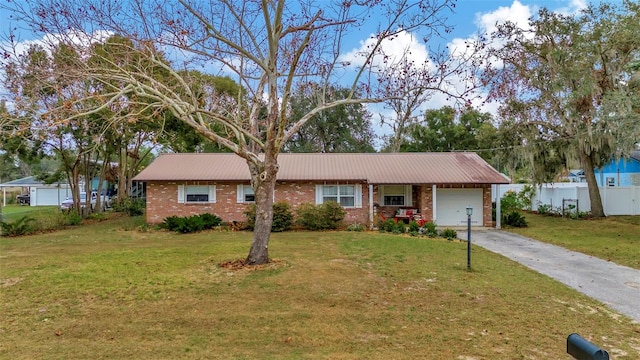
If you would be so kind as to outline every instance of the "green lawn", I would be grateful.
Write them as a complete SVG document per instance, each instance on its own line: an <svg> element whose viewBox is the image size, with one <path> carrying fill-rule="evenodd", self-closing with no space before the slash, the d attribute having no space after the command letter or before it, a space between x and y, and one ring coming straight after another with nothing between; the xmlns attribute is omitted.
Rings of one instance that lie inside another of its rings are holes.
<svg viewBox="0 0 640 360"><path fill-rule="evenodd" d="M601 219L577 220L566 218L545 216L527 213L525 216L530 225L526 228L508 228L507 230L519 234L587 254L633 268L640 269L640 216L612 216Z"/></svg>
<svg viewBox="0 0 640 360"><path fill-rule="evenodd" d="M273 234L269 249L274 262L262 267L234 270L218 266L222 262L244 258L251 242L251 233L214 231L196 234L178 235L162 231L138 232L141 219L119 218L52 233L19 238L0 238L0 288L2 292L0 358L15 359L49 358L58 359L204 359L566 359L566 336L575 331L607 349L615 360L640 358L640 325L565 286L481 248L474 248L474 271L466 271L466 246L464 242L374 233L326 232L293 232Z"/></svg>
<svg viewBox="0 0 640 360"><path fill-rule="evenodd" d="M2 221L14 221L17 219L27 215L34 217L37 217L44 214L46 215L58 211L58 206L30 206L12 205L2 206Z"/></svg>

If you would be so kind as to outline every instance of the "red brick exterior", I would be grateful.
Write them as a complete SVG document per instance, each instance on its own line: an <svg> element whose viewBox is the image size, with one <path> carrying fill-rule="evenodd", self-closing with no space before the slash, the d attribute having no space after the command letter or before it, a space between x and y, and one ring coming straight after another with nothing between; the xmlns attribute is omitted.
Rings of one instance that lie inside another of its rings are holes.
<svg viewBox="0 0 640 360"><path fill-rule="evenodd" d="M221 183L212 181L184 182L157 182L149 181L147 185L147 205L146 214L147 222L153 224L161 223L167 216L187 216L205 213L212 213L218 215L225 222L237 221L242 222L246 220L244 212L248 204L237 202L237 183ZM277 182L273 200L288 202L294 210L301 204L306 203L315 204L315 192L316 182ZM178 203L178 185L216 185L216 203ZM431 184L413 186L413 207L420 209L423 219L428 220L433 220L433 188ZM345 209L347 214L343 223L348 224L358 223L370 225L369 213L370 209L368 184L362 182L362 207ZM483 226L488 227L492 226L492 210L491 187L478 185L483 188ZM383 206L375 206L374 213L374 223L383 213L388 219L393 216L398 207ZM378 197L378 186L373 186L373 202L377 205ZM463 186L449 186L454 188Z"/></svg>

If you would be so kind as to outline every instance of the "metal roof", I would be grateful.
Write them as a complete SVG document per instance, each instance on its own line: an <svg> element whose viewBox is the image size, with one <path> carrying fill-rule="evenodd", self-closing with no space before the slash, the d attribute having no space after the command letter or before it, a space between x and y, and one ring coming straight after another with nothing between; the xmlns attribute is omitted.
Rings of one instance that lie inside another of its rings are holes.
<svg viewBox="0 0 640 360"><path fill-rule="evenodd" d="M457 152L445 153L283 153L278 156L279 170L277 177L278 181L364 181L375 184L506 184L510 181L475 153ZM246 160L234 154L224 153L184 153L180 154L162 154L138 175L133 180L141 181L249 181L250 175Z"/></svg>
<svg viewBox="0 0 640 360"><path fill-rule="evenodd" d="M43 181L37 180L35 176L26 177L10 181L0 184L0 187L32 187L45 185ZM47 185L50 186L65 185L67 182L56 182Z"/></svg>

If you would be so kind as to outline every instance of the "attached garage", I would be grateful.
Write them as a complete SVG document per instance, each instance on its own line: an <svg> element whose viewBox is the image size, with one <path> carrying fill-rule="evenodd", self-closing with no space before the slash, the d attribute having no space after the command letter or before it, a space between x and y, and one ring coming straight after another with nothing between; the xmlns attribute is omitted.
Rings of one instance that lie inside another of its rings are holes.
<svg viewBox="0 0 640 360"><path fill-rule="evenodd" d="M470 205L473 209L473 213L471 217L471 222L472 226L482 226L483 222L483 188L456 188L446 189L438 188L436 191L436 217L436 223L440 226L461 226L467 224L466 208Z"/></svg>

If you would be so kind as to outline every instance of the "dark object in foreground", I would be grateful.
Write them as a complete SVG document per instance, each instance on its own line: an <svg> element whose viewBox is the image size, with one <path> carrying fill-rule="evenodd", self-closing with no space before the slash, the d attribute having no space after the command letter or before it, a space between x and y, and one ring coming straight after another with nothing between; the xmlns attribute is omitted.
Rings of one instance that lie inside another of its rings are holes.
<svg viewBox="0 0 640 360"><path fill-rule="evenodd" d="M567 353L573 357L578 360L609 360L609 356L608 352L600 348L587 340L583 338L577 333L571 333L567 338Z"/></svg>

